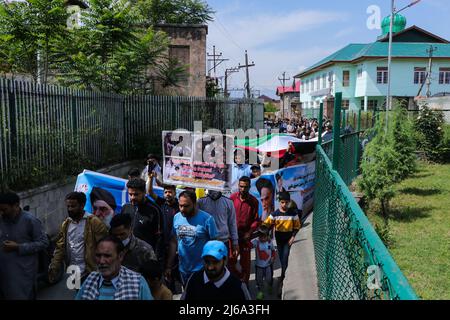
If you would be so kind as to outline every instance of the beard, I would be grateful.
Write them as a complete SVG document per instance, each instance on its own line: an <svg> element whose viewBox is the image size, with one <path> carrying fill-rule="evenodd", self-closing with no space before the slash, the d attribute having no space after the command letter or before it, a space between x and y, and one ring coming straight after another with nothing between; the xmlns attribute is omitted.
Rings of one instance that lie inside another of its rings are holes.
<svg viewBox="0 0 450 320"><path fill-rule="evenodd" d="M214 269L215 270L206 270L205 268L205 272L207 276L210 280L215 280L222 274L224 270L222 269L218 271Z"/></svg>
<svg viewBox="0 0 450 320"><path fill-rule="evenodd" d="M217 191L209 191L208 194L209 197L214 200L218 200L222 195L222 193Z"/></svg>

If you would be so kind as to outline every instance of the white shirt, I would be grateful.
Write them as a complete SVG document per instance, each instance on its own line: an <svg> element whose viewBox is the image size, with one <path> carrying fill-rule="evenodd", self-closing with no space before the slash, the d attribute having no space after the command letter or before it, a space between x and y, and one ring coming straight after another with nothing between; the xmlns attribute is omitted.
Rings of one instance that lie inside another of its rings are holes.
<svg viewBox="0 0 450 320"><path fill-rule="evenodd" d="M226 267L225 269L226 271L224 276L219 280L215 282L214 281L214 285L218 288L220 288L226 281L230 276L230 273L228 269ZM203 272L204 283L206 284L206 283L210 282L209 278L207 276L206 272Z"/></svg>
<svg viewBox="0 0 450 320"><path fill-rule="evenodd" d="M231 275L228 269L225 266L225 275L219 280L213 283L218 288L220 288L227 280L230 276ZM242 281L241 288L247 300L251 300L251 296L245 283L243 282ZM207 276L205 271L204 270L203 275L204 282L205 284L211 281L209 279Z"/></svg>
<svg viewBox="0 0 450 320"><path fill-rule="evenodd" d="M70 258L70 265L77 265L80 269L82 275L85 270L85 251L84 234L86 222L89 215L88 213L85 213L82 219L78 223L70 218L71 222L70 222L67 233L68 247L69 251L68 254Z"/></svg>

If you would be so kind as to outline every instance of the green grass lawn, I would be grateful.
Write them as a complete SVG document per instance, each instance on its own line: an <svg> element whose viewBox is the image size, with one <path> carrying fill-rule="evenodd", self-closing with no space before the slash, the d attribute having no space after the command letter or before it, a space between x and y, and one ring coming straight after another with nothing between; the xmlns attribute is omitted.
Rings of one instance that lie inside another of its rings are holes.
<svg viewBox="0 0 450 320"><path fill-rule="evenodd" d="M393 244L389 249L393 257L419 297L423 299L450 299L450 164L442 165L431 165L420 162L418 172L396 186L397 193L395 198L391 201L390 231L392 236ZM368 215L372 223L381 223L381 219L373 214L373 208Z"/></svg>

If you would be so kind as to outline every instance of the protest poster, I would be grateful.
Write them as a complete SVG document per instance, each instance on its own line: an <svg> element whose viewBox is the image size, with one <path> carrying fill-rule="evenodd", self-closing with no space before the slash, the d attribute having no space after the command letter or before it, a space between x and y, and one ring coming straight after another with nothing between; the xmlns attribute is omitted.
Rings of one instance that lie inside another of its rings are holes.
<svg viewBox="0 0 450 320"><path fill-rule="evenodd" d="M315 174L315 162L313 161L308 163L284 168L274 172L276 197L282 191L290 192L291 200L295 202L298 210L302 210L304 212L308 212L312 209L313 203L313 198ZM278 209L279 206L277 202L274 208Z"/></svg>
<svg viewBox="0 0 450 320"><path fill-rule="evenodd" d="M230 189L231 169L230 152L227 152L227 148L233 147L234 143L233 137L220 134L212 134L202 133L196 134L188 132L174 132L163 131L164 168L163 181L166 184L179 185L196 188L202 188L220 191L226 191ZM181 140L179 136L184 136Z"/></svg>
<svg viewBox="0 0 450 320"><path fill-rule="evenodd" d="M254 196L258 201L259 205L258 210L258 214L263 222L274 210L276 201L275 182L274 174L270 173L272 174L263 175L257 178L252 179L251 182L250 194Z"/></svg>

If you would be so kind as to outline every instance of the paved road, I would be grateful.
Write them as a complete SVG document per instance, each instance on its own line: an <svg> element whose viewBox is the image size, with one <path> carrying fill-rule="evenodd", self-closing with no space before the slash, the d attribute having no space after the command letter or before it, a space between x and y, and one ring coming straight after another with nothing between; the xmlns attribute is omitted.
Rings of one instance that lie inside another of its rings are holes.
<svg viewBox="0 0 450 320"><path fill-rule="evenodd" d="M294 243L291 249L288 268L286 272L286 276L283 287L282 300L318 300L317 276L315 262L314 247L312 237L312 222L313 212L307 218L297 235Z"/></svg>
<svg viewBox="0 0 450 320"><path fill-rule="evenodd" d="M75 296L76 292L75 290L70 290L68 289L66 284L68 276L67 274L60 282L51 286L44 288L39 291L37 296L37 300L73 300Z"/></svg>

